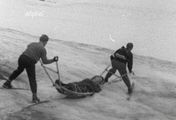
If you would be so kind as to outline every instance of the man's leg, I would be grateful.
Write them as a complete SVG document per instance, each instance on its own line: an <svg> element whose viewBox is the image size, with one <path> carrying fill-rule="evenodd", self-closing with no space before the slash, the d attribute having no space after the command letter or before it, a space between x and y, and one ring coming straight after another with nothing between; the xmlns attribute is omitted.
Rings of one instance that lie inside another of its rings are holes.
<svg viewBox="0 0 176 120"><path fill-rule="evenodd" d="M16 80L16 76L17 77L24 71L24 67L20 66L18 66L18 68L10 75L9 80L11 83L15 78Z"/></svg>
<svg viewBox="0 0 176 120"><path fill-rule="evenodd" d="M108 72L106 75L105 80L105 82L108 82L108 79L116 72L116 68L114 68L112 67Z"/></svg>
<svg viewBox="0 0 176 120"><path fill-rule="evenodd" d="M40 101L37 97L37 85L36 81L35 68L35 64L32 64L26 68L26 70L29 80L30 86L33 96L33 102L39 102Z"/></svg>
<svg viewBox="0 0 176 120"><path fill-rule="evenodd" d="M15 77L17 77L23 72L26 65L26 59L22 56L20 56L18 60L18 66L17 70L16 70L10 75L9 80L12 81L15 79L17 78Z"/></svg>
<svg viewBox="0 0 176 120"><path fill-rule="evenodd" d="M106 75L105 80L105 82L108 82L108 80L116 71L118 67L118 63L115 59L111 59L112 68L110 69Z"/></svg>
<svg viewBox="0 0 176 120"><path fill-rule="evenodd" d="M12 88L11 82L15 79L17 79L15 78L19 76L19 74L21 74L23 72L24 68L19 66L10 76L8 80L3 84L3 87L8 89Z"/></svg>
<svg viewBox="0 0 176 120"><path fill-rule="evenodd" d="M24 70L24 65L23 60L20 55L18 62L18 67L9 77L9 78L3 85L4 88L12 88L11 83L11 82L19 76Z"/></svg>
<svg viewBox="0 0 176 120"><path fill-rule="evenodd" d="M121 69L118 69L119 72L122 78L128 89L128 94L131 94L132 93L131 84L129 78L127 74L127 72L125 67L121 67Z"/></svg>

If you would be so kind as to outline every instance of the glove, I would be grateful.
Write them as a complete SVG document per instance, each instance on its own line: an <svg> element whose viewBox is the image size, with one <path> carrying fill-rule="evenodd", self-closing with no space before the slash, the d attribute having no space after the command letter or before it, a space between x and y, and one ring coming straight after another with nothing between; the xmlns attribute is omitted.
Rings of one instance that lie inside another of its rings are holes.
<svg viewBox="0 0 176 120"><path fill-rule="evenodd" d="M53 59L53 61L56 61L54 62L58 61L58 56L55 56Z"/></svg>

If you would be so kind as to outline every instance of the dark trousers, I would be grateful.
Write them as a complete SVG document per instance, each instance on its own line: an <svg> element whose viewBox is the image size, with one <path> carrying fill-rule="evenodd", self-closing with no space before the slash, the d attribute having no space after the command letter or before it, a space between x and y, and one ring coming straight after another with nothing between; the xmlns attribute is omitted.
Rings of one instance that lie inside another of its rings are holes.
<svg viewBox="0 0 176 120"><path fill-rule="evenodd" d="M112 67L107 74L105 78L105 81L108 81L108 77L109 79L116 71L117 70L118 70L124 82L128 88L129 90L131 88L131 84L127 74L126 68L126 64L114 59L111 60Z"/></svg>
<svg viewBox="0 0 176 120"><path fill-rule="evenodd" d="M31 89L32 93L37 93L37 86L36 79L35 70L35 66L36 62L27 56L23 55L21 55L18 60L18 68L10 75L9 80L12 81L21 74L24 70L25 68L28 76Z"/></svg>

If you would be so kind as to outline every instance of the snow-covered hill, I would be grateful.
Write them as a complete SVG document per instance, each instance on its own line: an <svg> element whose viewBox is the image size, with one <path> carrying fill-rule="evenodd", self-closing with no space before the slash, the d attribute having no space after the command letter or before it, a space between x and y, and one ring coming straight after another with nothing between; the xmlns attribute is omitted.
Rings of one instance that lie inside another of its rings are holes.
<svg viewBox="0 0 176 120"><path fill-rule="evenodd" d="M24 108L29 105L31 100L31 95L30 90L10 90L0 89L0 119L3 120L43 120L175 120L176 116L176 87L176 63L169 62L147 57L135 55L134 60L134 68L135 76L130 76L131 80L136 83L135 92L130 102L126 100L126 87L123 82L119 82L108 85L105 86L101 92L93 96L82 99L66 99L53 88L51 83L38 62L36 69L37 74L38 90L39 97L43 100L50 100L50 102L38 105L28 108ZM112 50L80 43L68 42L55 39L50 39L46 47L48 51L48 57L50 58L56 55L60 56L59 63L60 72L62 81L68 83L68 82L79 81L85 78L89 78L102 72L106 66L110 63L109 56L112 52ZM11 72L17 67L17 61L18 57L23 51L28 43L38 41L38 36L33 36L29 34L18 31L12 29L0 28L0 86L4 81L4 77L8 77ZM28 80L25 72L17 78L17 80L13 82L13 86L29 89ZM57 74L51 73L53 79L57 79ZM55 70L55 64L49 65L47 66Z"/></svg>
<svg viewBox="0 0 176 120"><path fill-rule="evenodd" d="M39 35L43 33L47 34L53 38L60 39L66 41L72 41L101 46L106 48L115 49L128 42L135 42L135 53L147 56L151 56L157 58L165 60L176 61L176 54L172 54L175 49L176 40L175 42L176 34L175 32L176 28L176 6L175 8L176 0L154 0L109 0L43 0L0 0L0 26L2 27L15 29L21 31L35 35Z"/></svg>

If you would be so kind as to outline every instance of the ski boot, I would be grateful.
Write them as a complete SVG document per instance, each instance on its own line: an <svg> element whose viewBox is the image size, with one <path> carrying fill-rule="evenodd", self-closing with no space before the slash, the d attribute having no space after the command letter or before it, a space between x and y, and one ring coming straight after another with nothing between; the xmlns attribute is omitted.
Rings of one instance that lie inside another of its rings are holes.
<svg viewBox="0 0 176 120"><path fill-rule="evenodd" d="M36 96L38 95L34 94L32 100L33 103L39 103L40 101L40 99Z"/></svg>
<svg viewBox="0 0 176 120"><path fill-rule="evenodd" d="M3 85L2 87L7 89L11 89L12 87L11 82L7 80Z"/></svg>

